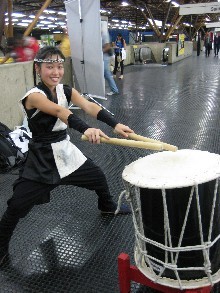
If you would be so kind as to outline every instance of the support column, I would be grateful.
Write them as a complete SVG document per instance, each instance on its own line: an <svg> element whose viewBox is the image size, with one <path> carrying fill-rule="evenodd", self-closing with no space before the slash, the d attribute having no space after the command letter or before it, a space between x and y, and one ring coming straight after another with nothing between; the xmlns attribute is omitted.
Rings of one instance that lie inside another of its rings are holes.
<svg viewBox="0 0 220 293"><path fill-rule="evenodd" d="M0 45L1 43L3 34L5 25L5 14L7 10L7 0L1 0L0 3Z"/></svg>

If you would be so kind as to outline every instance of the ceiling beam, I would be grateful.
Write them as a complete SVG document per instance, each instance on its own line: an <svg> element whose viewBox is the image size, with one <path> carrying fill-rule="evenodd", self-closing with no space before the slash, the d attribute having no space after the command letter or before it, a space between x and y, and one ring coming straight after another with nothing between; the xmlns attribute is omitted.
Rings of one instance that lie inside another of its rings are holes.
<svg viewBox="0 0 220 293"><path fill-rule="evenodd" d="M156 23L149 7L144 3L144 6L147 11L149 15L151 20L152 20L154 28L154 29L156 32L158 39L161 35L161 32L160 32ZM149 23L149 20L148 21Z"/></svg>
<svg viewBox="0 0 220 293"><path fill-rule="evenodd" d="M24 33L24 36L28 36L29 35L36 24L39 18L42 14L45 9L49 6L52 0L46 0L42 7L41 8L38 12L34 19L32 23L29 24L31 25L29 25Z"/></svg>
<svg viewBox="0 0 220 293"><path fill-rule="evenodd" d="M168 8L166 14L165 19L162 26L161 33L161 40L163 37L163 32L164 34L165 27L167 23L168 17L170 12L171 4L171 0L168 5Z"/></svg>
<svg viewBox="0 0 220 293"><path fill-rule="evenodd" d="M13 25L12 21L13 5L12 0L8 0L8 18L9 20L7 32L7 37L13 37Z"/></svg>
<svg viewBox="0 0 220 293"><path fill-rule="evenodd" d="M5 14L7 10L7 0L1 0L0 3L0 46L1 44L2 38L4 30L5 24Z"/></svg>
<svg viewBox="0 0 220 293"><path fill-rule="evenodd" d="M165 40L169 40L168 39L175 29L176 27L179 23L183 16L182 15L178 17L174 24L170 27L165 36Z"/></svg>

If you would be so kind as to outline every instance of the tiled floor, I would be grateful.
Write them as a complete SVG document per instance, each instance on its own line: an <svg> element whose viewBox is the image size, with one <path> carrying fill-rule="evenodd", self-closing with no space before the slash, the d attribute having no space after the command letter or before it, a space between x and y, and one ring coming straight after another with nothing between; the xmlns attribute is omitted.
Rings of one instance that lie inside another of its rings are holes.
<svg viewBox="0 0 220 293"><path fill-rule="evenodd" d="M93 192L73 187L59 187L54 191L51 203L35 207L27 217L21 220L13 236L10 247L11 262L4 265L0 272L0 293L119 293L117 265L117 256L122 252L129 253L133 265L134 230L131 216L101 216L97 208L96 196ZM219 69L220 59L214 57L212 53L207 59L203 53L198 58L195 54L191 57L172 65L167 66L143 65L134 65L126 67L123 80L116 79L121 92L119 96L109 97L107 101L101 101L121 122L130 126L136 133L176 145L180 148L204 150L220 154L220 121L219 117L220 105L220 88ZM153 151L107 145L92 146L87 142L81 142L79 133L69 131L72 141L88 156L101 166L107 177L112 194L117 199L120 193L124 189L121 175L124 167L138 158L153 153ZM0 175L1 191L0 215L2 215L12 191L11 184L17 176L16 170L8 174ZM79 116L95 127L100 127L110 136L114 136L112 129L98 121L86 117L80 110L76 110ZM150 288L141 288L139 284L132 283L131 293L154 292ZM217 285L213 291L220 292Z"/></svg>

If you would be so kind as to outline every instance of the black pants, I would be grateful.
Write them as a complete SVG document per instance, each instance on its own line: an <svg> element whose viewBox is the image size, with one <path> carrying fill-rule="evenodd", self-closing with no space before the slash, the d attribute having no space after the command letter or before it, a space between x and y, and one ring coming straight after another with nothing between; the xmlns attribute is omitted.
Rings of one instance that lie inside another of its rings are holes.
<svg viewBox="0 0 220 293"><path fill-rule="evenodd" d="M19 219L25 217L35 205L48 202L50 198L50 192L59 185L72 185L85 188L90 190L94 190L98 196L98 208L103 211L116 210L116 205L111 196L109 190L105 176L101 169L97 166L89 159L81 166L81 167L71 174L61 180L60 184L47 184L33 181L22 178L20 178L14 182L14 192L12 198L8 200L8 207L0 222L0 249L7 251L10 239L16 226L19 221Z"/></svg>
<svg viewBox="0 0 220 293"><path fill-rule="evenodd" d="M218 44L214 44L214 50L215 56L218 55L219 49L219 45Z"/></svg>
<svg viewBox="0 0 220 293"><path fill-rule="evenodd" d="M205 55L208 56L210 55L211 46L208 44L205 46Z"/></svg>
<svg viewBox="0 0 220 293"><path fill-rule="evenodd" d="M122 53L116 53L115 56L115 66L113 72L114 76L115 75L117 71L118 65L120 62L121 74L122 75L123 75L124 67L124 60L120 59L122 60L119 62L118 61L118 57L122 58Z"/></svg>

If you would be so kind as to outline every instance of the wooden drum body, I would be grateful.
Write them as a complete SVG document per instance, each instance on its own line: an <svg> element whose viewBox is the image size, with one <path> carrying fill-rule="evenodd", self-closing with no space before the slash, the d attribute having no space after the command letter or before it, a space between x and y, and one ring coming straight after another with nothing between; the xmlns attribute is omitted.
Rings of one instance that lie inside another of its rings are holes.
<svg viewBox="0 0 220 293"><path fill-rule="evenodd" d="M127 197L131 204L136 239L135 248L135 262L140 271L153 281L166 286L183 289L196 288L212 285L220 280L220 200L220 189L219 185L220 169L220 155L194 150L181 150L176 152L166 152L156 153L140 159L127 166L122 175L126 190Z"/></svg>

